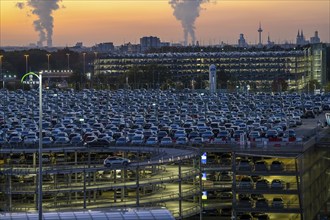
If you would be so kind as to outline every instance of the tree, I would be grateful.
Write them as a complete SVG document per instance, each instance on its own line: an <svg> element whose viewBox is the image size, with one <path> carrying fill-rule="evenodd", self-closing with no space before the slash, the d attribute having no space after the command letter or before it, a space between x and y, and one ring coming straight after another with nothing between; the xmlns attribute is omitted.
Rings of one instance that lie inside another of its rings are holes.
<svg viewBox="0 0 330 220"><path fill-rule="evenodd" d="M227 89L228 87L228 81L232 80L228 72L226 72L222 69L220 69L220 70L217 77L217 84L218 84L220 89Z"/></svg>
<svg viewBox="0 0 330 220"><path fill-rule="evenodd" d="M153 64L150 64L146 65L136 65L131 67L126 73L119 77L121 78L120 82L124 84L126 83L126 76L128 80L128 84L134 89L147 87L156 89L157 88L166 88L169 86L168 85L172 84L173 78L173 77L166 67L162 65Z"/></svg>
<svg viewBox="0 0 330 220"><path fill-rule="evenodd" d="M330 82L329 82L325 85L324 90L325 88L325 92L330 92Z"/></svg>
<svg viewBox="0 0 330 220"><path fill-rule="evenodd" d="M310 92L314 91L315 89L319 89L321 88L321 84L315 79L310 79L312 80L309 80L306 84L303 89L304 91L309 93Z"/></svg>
<svg viewBox="0 0 330 220"><path fill-rule="evenodd" d="M282 92L287 91L288 87L288 85L287 81L281 78L277 79L274 79L271 85L273 93L274 92Z"/></svg>

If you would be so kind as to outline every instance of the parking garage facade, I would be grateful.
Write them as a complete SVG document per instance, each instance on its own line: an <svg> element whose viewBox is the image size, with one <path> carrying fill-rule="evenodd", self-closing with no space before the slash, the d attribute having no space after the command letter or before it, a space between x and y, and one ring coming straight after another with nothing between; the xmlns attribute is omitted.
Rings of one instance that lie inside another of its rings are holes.
<svg viewBox="0 0 330 220"><path fill-rule="evenodd" d="M207 215L214 210L224 219L230 219L232 215L238 218L245 213L266 213L273 219L301 219L314 219L320 211L326 209L326 203L329 197L330 174L326 174L330 167L328 161L330 154L328 149L316 147L314 143L310 142L305 144L292 143L270 144L266 146L249 145L207 145L192 147L181 147L181 153L177 145L174 149L177 154L167 148L154 149L137 146L124 147L98 148L89 149L80 147L44 149L43 180L43 208L45 212L110 208L123 209L137 207L167 207L176 219L182 219L197 215L203 210ZM37 208L37 149L25 149L23 159L19 149L2 149L1 154L4 164L1 165L1 210L8 212L31 212ZM128 158L134 158L138 162L125 167L114 167L108 168L102 167L102 158L109 154L119 155ZM278 206L273 204L273 198L280 198L283 202ZM266 161L264 167L257 166L259 160ZM280 161L281 167L273 167L274 161ZM268 182L266 186L258 184L262 179ZM206 160L201 159L200 155L208 155ZM280 181L282 185L275 185L275 179ZM252 179L251 183L246 184L245 179ZM259 204L263 198L268 204ZM249 198L247 203L244 198ZM243 161L249 161L248 165Z"/></svg>
<svg viewBox="0 0 330 220"><path fill-rule="evenodd" d="M172 75L178 78L187 76L192 78L201 75L207 75L211 64L216 65L218 74L227 73L238 82L242 84L252 82L256 83L258 88L267 87L274 80L285 80L288 84L288 89L300 90L307 85L307 82L312 79L317 80L321 85L325 85L328 80L327 62L328 56L326 45L320 44L311 46L306 48L276 51L244 51L224 52L220 48L218 52L173 53L136 54L118 55L109 55L95 60L94 67L94 74L100 74L121 75L128 71L132 66L154 64L165 66Z"/></svg>

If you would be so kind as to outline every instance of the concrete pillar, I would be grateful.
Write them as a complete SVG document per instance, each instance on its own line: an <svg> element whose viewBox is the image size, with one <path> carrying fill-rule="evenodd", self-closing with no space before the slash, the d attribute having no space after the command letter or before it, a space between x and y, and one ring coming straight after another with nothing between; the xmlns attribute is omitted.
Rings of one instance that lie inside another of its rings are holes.
<svg viewBox="0 0 330 220"><path fill-rule="evenodd" d="M178 174L179 181L178 179L179 185L179 214L181 220L182 218L182 174L181 165L181 161L179 161Z"/></svg>
<svg viewBox="0 0 330 220"><path fill-rule="evenodd" d="M74 163L76 167L78 163L78 155L76 154L78 154L76 150L74 153ZM79 182L78 181L77 178L78 180L78 174L79 173L75 172L75 183ZM75 200L79 199L78 198L78 192L75 192Z"/></svg>
<svg viewBox="0 0 330 220"><path fill-rule="evenodd" d="M84 169L83 176L83 209L86 209L86 179L87 181L86 174L86 169Z"/></svg>
<svg viewBox="0 0 330 220"><path fill-rule="evenodd" d="M237 219L237 214L235 210L236 210L237 201L236 200L236 189L237 185L236 180L236 153L234 152L232 152L232 163L233 179L232 191L233 199L232 198L233 205L232 203L233 210L232 208L233 212L233 215L234 219Z"/></svg>
<svg viewBox="0 0 330 220"><path fill-rule="evenodd" d="M139 178L140 172L139 174L140 170L138 165L136 168L136 207L139 207L139 202L140 198L139 191L140 186L139 183Z"/></svg>
<svg viewBox="0 0 330 220"><path fill-rule="evenodd" d="M8 210L9 209L8 211L12 211L12 191L11 193L12 189L12 171L11 174L8 175L7 173L8 179L8 191L7 195L8 195L9 206Z"/></svg>

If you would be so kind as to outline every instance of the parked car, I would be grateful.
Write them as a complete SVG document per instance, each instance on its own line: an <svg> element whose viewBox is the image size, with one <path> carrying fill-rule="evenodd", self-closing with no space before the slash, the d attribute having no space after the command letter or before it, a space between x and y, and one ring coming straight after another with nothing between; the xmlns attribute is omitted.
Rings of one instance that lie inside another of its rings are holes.
<svg viewBox="0 0 330 220"><path fill-rule="evenodd" d="M159 143L158 140L157 136L152 136L148 138L146 142L146 145L157 145Z"/></svg>
<svg viewBox="0 0 330 220"><path fill-rule="evenodd" d="M167 136L168 137L163 137L161 140L160 145L169 145L173 144L172 138Z"/></svg>
<svg viewBox="0 0 330 220"><path fill-rule="evenodd" d="M265 190L269 188L269 181L266 179L260 179L262 180L258 180L256 183L256 189L261 190L259 189Z"/></svg>
<svg viewBox="0 0 330 220"><path fill-rule="evenodd" d="M283 171L284 169L284 163L282 161L274 160L276 161L272 161L270 168L271 171Z"/></svg>
<svg viewBox="0 0 330 220"><path fill-rule="evenodd" d="M233 192L222 192L219 194L219 198L222 200L231 200L233 196L232 193Z"/></svg>
<svg viewBox="0 0 330 220"><path fill-rule="evenodd" d="M69 138L64 136L63 137L59 136L61 137L56 138L54 142L54 145L65 145L70 143L70 142Z"/></svg>
<svg viewBox="0 0 330 220"><path fill-rule="evenodd" d="M250 160L244 159L240 161L238 165L238 170L241 171L251 171L252 169L253 164Z"/></svg>
<svg viewBox="0 0 330 220"><path fill-rule="evenodd" d="M273 179L271 183L271 188L274 189L284 189L284 181L283 181L279 179Z"/></svg>
<svg viewBox="0 0 330 220"><path fill-rule="evenodd" d="M141 135L138 134L136 135L132 138L131 143L133 145L140 145L144 143L144 137L141 133Z"/></svg>
<svg viewBox="0 0 330 220"><path fill-rule="evenodd" d="M257 220L270 220L270 218L268 214L262 213L263 214L259 214L257 217Z"/></svg>
<svg viewBox="0 0 330 220"><path fill-rule="evenodd" d="M253 187L253 182L251 177L244 177L240 180L239 185L239 187L237 188L244 189L252 189Z"/></svg>
<svg viewBox="0 0 330 220"><path fill-rule="evenodd" d="M268 208L269 207L268 200L265 198L261 198L257 200L255 204L256 204L256 208Z"/></svg>
<svg viewBox="0 0 330 220"><path fill-rule="evenodd" d="M105 167L111 167L115 165L118 165L127 166L131 161L128 159L120 157L112 157L111 156L107 157L104 161L104 163L103 163Z"/></svg>
<svg viewBox="0 0 330 220"><path fill-rule="evenodd" d="M254 203L251 197L245 197L241 198L238 202L238 206L239 206L243 208L252 208Z"/></svg>
<svg viewBox="0 0 330 220"><path fill-rule="evenodd" d="M282 197L274 197L272 201L272 207L275 208L284 208L284 202Z"/></svg>
<svg viewBox="0 0 330 220"><path fill-rule="evenodd" d="M45 146L53 144L54 141L52 137L46 136L47 137L43 137L42 140L42 144Z"/></svg>
<svg viewBox="0 0 330 220"><path fill-rule="evenodd" d="M71 144L76 145L82 145L83 144L83 140L81 136L79 135L77 136L73 136L70 141Z"/></svg>
<svg viewBox="0 0 330 220"><path fill-rule="evenodd" d="M242 213L239 217L238 216L239 220L253 220L254 219L252 215L249 213L245 213L243 215Z"/></svg>
<svg viewBox="0 0 330 220"><path fill-rule="evenodd" d="M256 172L257 171L268 171L268 165L266 161L262 160L260 161L256 161L254 167Z"/></svg>
<svg viewBox="0 0 330 220"><path fill-rule="evenodd" d="M123 137L119 137L116 141L115 144L118 145L124 145L129 144L130 141L128 137L126 136L121 136Z"/></svg>
<svg viewBox="0 0 330 220"><path fill-rule="evenodd" d="M311 118L315 118L315 114L313 110L306 110L305 113L300 117L302 118L306 118L304 119Z"/></svg>
<svg viewBox="0 0 330 220"><path fill-rule="evenodd" d="M180 137L176 140L176 144L180 145L184 145L188 144L188 138L186 137Z"/></svg>

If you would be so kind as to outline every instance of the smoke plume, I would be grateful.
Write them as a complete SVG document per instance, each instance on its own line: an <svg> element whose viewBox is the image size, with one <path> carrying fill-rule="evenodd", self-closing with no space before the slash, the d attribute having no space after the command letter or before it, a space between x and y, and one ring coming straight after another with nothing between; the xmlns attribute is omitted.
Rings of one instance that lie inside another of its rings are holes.
<svg viewBox="0 0 330 220"><path fill-rule="evenodd" d="M17 2L15 6L20 9L23 9L25 5L23 2Z"/></svg>
<svg viewBox="0 0 330 220"><path fill-rule="evenodd" d="M54 28L52 12L60 8L58 3L62 0L27 0L27 4L31 9L32 14L36 15L37 19L33 22L35 30L39 33L39 39L37 43L37 45L41 47L46 40L48 47L52 47L52 44L53 26ZM21 9L24 7L24 3L17 3L16 6Z"/></svg>
<svg viewBox="0 0 330 220"><path fill-rule="evenodd" d="M181 21L182 26L184 34L184 45L188 45L188 35L190 35L192 43L193 46L195 43L196 38L195 33L195 24L196 18L200 16L199 15L201 10L201 4L209 1L207 0L170 0L170 2L169 2L174 10L173 14L176 18L177 20Z"/></svg>

